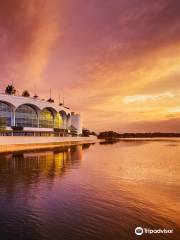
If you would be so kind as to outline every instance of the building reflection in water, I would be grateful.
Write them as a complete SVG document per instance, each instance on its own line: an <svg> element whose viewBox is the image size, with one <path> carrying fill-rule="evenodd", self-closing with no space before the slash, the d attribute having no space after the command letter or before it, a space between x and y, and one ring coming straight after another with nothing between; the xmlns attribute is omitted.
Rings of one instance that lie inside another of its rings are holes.
<svg viewBox="0 0 180 240"><path fill-rule="evenodd" d="M0 187L1 191L5 190L7 192L11 193L15 192L16 188L19 186L30 187L31 184L38 183L42 183L46 181L52 185L56 178L62 177L69 172L74 168L78 168L81 163L83 153L83 149L88 147L91 145L85 146L80 145L61 149L57 148L53 150L45 151L23 152L8 154L0 154Z"/></svg>

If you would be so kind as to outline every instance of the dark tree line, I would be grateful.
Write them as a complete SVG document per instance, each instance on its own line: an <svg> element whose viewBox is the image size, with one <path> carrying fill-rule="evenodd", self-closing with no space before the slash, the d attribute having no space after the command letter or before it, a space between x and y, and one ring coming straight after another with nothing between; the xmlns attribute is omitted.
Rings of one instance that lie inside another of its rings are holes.
<svg viewBox="0 0 180 240"><path fill-rule="evenodd" d="M163 133L159 132L147 133L119 133L112 131L106 131L104 132L100 132L98 136L98 138L103 139L121 138L149 138L166 137L180 137L180 133Z"/></svg>

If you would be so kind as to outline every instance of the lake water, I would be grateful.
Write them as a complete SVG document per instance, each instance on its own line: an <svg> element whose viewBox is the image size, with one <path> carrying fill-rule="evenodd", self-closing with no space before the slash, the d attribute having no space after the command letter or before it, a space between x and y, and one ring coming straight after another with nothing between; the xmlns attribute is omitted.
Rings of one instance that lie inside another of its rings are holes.
<svg viewBox="0 0 180 240"><path fill-rule="evenodd" d="M43 151L26 152L0 155L0 239L5 240L57 240L94 240L99 239L103 240L164 239L175 240L180 239L180 141L176 140L165 141L121 141L114 144L99 144L78 146L69 148ZM173 234L144 234L140 236L135 236L134 229L138 226L151 229L174 229Z"/></svg>

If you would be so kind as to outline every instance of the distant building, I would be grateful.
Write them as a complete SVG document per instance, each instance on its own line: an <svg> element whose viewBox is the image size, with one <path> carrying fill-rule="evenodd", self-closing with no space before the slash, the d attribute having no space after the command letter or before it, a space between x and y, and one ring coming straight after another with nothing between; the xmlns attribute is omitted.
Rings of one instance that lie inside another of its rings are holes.
<svg viewBox="0 0 180 240"><path fill-rule="evenodd" d="M81 119L79 114L71 113L71 110L63 106L56 105L55 103L42 100L35 98L28 97L16 96L5 94L0 94L0 135L15 135L50 136L55 136L66 135L70 134L70 125L77 129L77 133L80 134L82 133Z"/></svg>

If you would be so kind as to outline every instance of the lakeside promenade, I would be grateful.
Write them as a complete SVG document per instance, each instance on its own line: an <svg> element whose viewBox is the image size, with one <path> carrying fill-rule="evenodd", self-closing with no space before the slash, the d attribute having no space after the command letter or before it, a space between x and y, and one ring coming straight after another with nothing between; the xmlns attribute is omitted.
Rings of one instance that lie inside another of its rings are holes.
<svg viewBox="0 0 180 240"><path fill-rule="evenodd" d="M21 151L28 150L44 149L58 147L63 147L76 145L89 143L93 143L100 142L97 138L93 136L87 137L46 137L16 136L0 136L0 153L7 152Z"/></svg>

